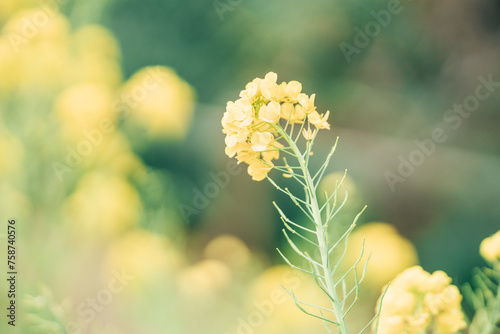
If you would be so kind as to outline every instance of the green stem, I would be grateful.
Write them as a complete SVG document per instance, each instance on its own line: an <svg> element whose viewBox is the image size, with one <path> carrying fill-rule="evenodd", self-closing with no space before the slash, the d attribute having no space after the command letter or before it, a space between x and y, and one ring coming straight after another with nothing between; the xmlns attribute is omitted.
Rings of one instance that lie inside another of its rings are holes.
<svg viewBox="0 0 500 334"><path fill-rule="evenodd" d="M322 268L327 291L331 298L334 313L336 317L335 321L339 323L339 334L348 334L347 326L343 314L341 305L338 298L329 259L329 250L326 230L323 224L320 211L315 187L304 158L297 146L295 142L291 140L287 133L278 125L276 128L281 133L296 155L300 166L304 174L304 178L306 183L309 194L309 200L316 229L316 233L321 257L321 266Z"/></svg>

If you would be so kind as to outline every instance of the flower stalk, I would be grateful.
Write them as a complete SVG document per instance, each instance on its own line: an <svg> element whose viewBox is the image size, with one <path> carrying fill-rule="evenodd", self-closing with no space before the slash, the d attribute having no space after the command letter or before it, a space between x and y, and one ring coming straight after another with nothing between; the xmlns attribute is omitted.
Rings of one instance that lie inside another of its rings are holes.
<svg viewBox="0 0 500 334"><path fill-rule="evenodd" d="M279 124L275 128L291 147L299 163L301 171L305 180L308 201L307 205L311 208L311 212L314 222L317 239L317 245L320 253L321 261L321 266L323 273L324 283L329 296L332 302L333 311L339 328L339 333L344 334L348 334L347 326L342 313L342 308L338 299L329 258L329 250L327 234L327 223L329 222L324 223L321 214L316 192L316 187L306 165L306 161L296 144L281 127ZM307 157L309 156L308 152L312 146L312 138L306 142L308 143L306 153Z"/></svg>
<svg viewBox="0 0 500 334"><path fill-rule="evenodd" d="M328 332L332 333L332 326L340 334L348 334L348 326L345 318L358 300L361 283L364 279L367 267L366 263L360 276L356 268L363 256L364 246L356 263L342 273L337 271L346 252L349 235L361 213L357 215L348 230L331 245L328 238L328 225L347 201L348 195L344 187L344 200L337 206L337 193L342 185L343 178L330 193L326 193L325 202L320 202L317 189L335 151L338 138L323 164L313 175L310 171L309 166L313 145L319 130L331 128L328 122L329 111L324 114L317 113L314 103L315 95L307 95L301 92L302 88L301 84L295 81L277 84L277 75L271 72L266 75L264 79L258 78L249 83L240 94L240 99L228 102L225 114L222 119L223 131L226 135L226 154L231 157L236 156L237 161L248 164L248 172L255 181L266 179L278 190L286 194L307 218L308 223L297 223L288 218L275 202L273 203L280 215L284 225L283 233L293 251L308 263L308 267L295 264L278 249L279 253L288 265L312 276L318 286L331 302L331 309L300 300L294 292L286 289L299 309L308 315L322 320ZM304 192L302 197L296 196L286 187L282 187L267 174L273 169L283 173L284 178L292 178L303 187ZM298 143L301 138L305 138L305 150L300 150ZM275 164L281 153L285 155L282 166ZM304 245L295 243L295 237L307 243L308 248L304 251ZM379 309L374 317L360 333L364 332L378 316L381 303ZM334 263L331 258L339 251L340 256ZM290 164L287 158L292 158Z"/></svg>

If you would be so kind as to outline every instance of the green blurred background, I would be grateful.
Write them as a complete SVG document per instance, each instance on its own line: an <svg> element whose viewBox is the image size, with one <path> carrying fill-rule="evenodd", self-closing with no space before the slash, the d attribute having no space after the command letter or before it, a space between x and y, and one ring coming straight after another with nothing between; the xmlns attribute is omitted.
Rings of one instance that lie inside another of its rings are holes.
<svg viewBox="0 0 500 334"><path fill-rule="evenodd" d="M445 270L459 287L470 279L472 267L484 265L478 253L480 241L500 228L500 113L500 86L491 86L491 94L457 124L444 120L449 110L474 95L482 79L500 81L500 5L498 1L401 1L397 11L360 45L360 33L394 2L390 1L327 0L307 1L220 0L216 1L172 0L57 1L3 0L0 6L0 141L1 243L6 244L7 218L17 218L18 292L20 333L242 333L280 333L316 333L316 322L296 312L289 298L267 314L257 306L287 273L275 248L284 245L279 217L271 203L275 199L292 219L301 220L300 212L267 182L253 182L242 165L233 171L228 164L220 121L227 101L236 99L246 83L273 70L280 81L298 80L307 94L315 93L319 112L330 110L332 129L319 135L312 165L318 167L338 135L340 142L328 172L348 172L353 197L337 224L345 226L366 203L362 223L387 222L415 246L418 261L427 271ZM447 136L410 176L390 187L386 172L398 173L400 156L407 160L418 147L415 142L430 139L435 128L441 128ZM112 301L91 310L86 298L96 297L124 267L135 278L119 293L112 293ZM375 283L360 307L359 318L369 318L382 282ZM382 258L375 271L391 276L417 261L412 254L391 272ZM373 241L373 251L399 253L398 247L387 250L389 243ZM248 315L260 311L263 324L249 325ZM340 46L348 44L358 49L347 58ZM300 288L313 295L305 278ZM84 148L90 132L96 143ZM2 320L0 331L11 331ZM90 153L74 158L79 149ZM283 182L278 172L270 175ZM2 291L0 301L8 302Z"/></svg>

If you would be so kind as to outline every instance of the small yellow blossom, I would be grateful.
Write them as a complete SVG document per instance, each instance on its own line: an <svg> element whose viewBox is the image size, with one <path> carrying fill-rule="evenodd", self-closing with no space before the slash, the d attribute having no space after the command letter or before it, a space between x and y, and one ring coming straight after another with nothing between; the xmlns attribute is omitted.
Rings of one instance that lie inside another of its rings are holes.
<svg viewBox="0 0 500 334"><path fill-rule="evenodd" d="M272 101L267 104L262 106L259 111L259 119L265 122L271 123L274 124L278 123L278 122L280 118L280 112L281 106L278 102Z"/></svg>
<svg viewBox="0 0 500 334"><path fill-rule="evenodd" d="M291 123L302 123L305 117L305 114L303 110L303 108L300 104L294 105L295 104L289 102L285 102L281 107L281 118L287 120Z"/></svg>
<svg viewBox="0 0 500 334"><path fill-rule="evenodd" d="M271 146L274 141L274 137L271 133L267 132L254 132L251 137L252 149L256 152L261 152L266 150Z"/></svg>
<svg viewBox="0 0 500 334"><path fill-rule="evenodd" d="M443 271L437 271L432 274L425 271L419 266L415 266L406 270L396 277L389 287L383 301L378 330L379 334L400 333L419 333L428 331L445 334L453 334L466 327L466 323L461 308L461 301L462 297L457 287L450 284L451 280Z"/></svg>
<svg viewBox="0 0 500 334"><path fill-rule="evenodd" d="M499 261L500 261L500 230L491 236L486 238L481 242L480 249L480 253L483 258L488 261L493 263Z"/></svg>
<svg viewBox="0 0 500 334"><path fill-rule="evenodd" d="M248 172L251 177L252 175L252 179L256 181L260 181L266 178L266 176L272 168L273 166L272 162L264 162L258 159L254 159L250 161L248 168Z"/></svg>
<svg viewBox="0 0 500 334"><path fill-rule="evenodd" d="M312 112L308 114L308 116L310 123L314 125L317 129L330 129L330 125L327 121L330 112L328 110L325 115L321 114L320 114L316 111L312 111Z"/></svg>
<svg viewBox="0 0 500 334"><path fill-rule="evenodd" d="M296 81L290 81L286 86L285 91L288 96L292 102L293 100L295 103L298 99L299 94L301 93L302 87L301 83L300 83Z"/></svg>
<svg viewBox="0 0 500 334"><path fill-rule="evenodd" d="M310 97L303 93L298 96L298 101L301 106L306 114L310 114L311 112L316 110L316 108L314 104L315 100L315 94L312 94Z"/></svg>

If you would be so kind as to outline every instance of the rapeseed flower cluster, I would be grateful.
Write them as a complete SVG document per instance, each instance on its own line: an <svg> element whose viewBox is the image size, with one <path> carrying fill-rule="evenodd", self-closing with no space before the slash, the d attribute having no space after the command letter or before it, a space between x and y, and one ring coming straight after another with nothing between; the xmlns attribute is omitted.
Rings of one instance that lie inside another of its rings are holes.
<svg viewBox="0 0 500 334"><path fill-rule="evenodd" d="M279 159L279 153L285 146L278 141L282 136L280 120L286 121L285 130L289 124L302 124L304 137L309 140L312 138L311 124L317 129L329 129L331 125L327 122L329 111L324 115L317 112L314 104L315 94L309 95L302 93L302 84L296 81L277 83L277 73L270 72L263 78L257 78L247 84L245 90L241 91L238 100L228 102L222 119L223 133L225 133L226 153L230 158L236 156L239 163L244 162L248 164L248 172L254 180L259 181L265 179L269 171L274 167L273 160ZM307 127L304 126L307 121Z"/></svg>
<svg viewBox="0 0 500 334"><path fill-rule="evenodd" d="M419 266L413 266L398 275L390 285L384 298L379 321L378 333L383 334L422 333L430 330L434 333L447 334L456 333L467 326L461 308L462 297L457 287L451 284L451 278L442 271L436 271L432 274L425 271Z"/></svg>

